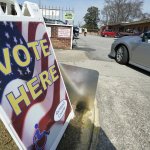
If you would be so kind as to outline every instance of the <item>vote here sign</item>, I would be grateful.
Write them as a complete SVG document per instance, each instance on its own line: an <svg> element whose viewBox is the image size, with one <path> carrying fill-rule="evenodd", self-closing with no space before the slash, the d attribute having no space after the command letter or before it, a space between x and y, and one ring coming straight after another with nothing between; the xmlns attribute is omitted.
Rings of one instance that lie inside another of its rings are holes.
<svg viewBox="0 0 150 150"><path fill-rule="evenodd" d="M20 22L16 21L0 21L0 106L1 110L0 112L4 119L4 123L13 128L13 133L18 141L27 149L43 149L47 150L52 149L58 144L59 138L57 137L61 137L66 127L67 122L69 122L71 113L72 111L70 103L62 77L60 73L56 58L55 59L54 53L51 42L48 37L46 30L45 24L42 22L32 22L24 21Z"/></svg>

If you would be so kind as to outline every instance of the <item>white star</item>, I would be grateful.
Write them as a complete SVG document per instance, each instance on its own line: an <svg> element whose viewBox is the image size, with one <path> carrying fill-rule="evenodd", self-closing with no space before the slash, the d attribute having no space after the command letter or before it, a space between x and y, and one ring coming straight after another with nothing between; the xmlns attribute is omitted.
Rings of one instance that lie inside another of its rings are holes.
<svg viewBox="0 0 150 150"><path fill-rule="evenodd" d="M22 53L18 52L19 56L21 56L21 54Z"/></svg>
<svg viewBox="0 0 150 150"><path fill-rule="evenodd" d="M18 71L20 75L23 75L21 70L20 69L16 70Z"/></svg>
<svg viewBox="0 0 150 150"><path fill-rule="evenodd" d="M7 22L5 21L3 22L6 27L7 23Z"/></svg>
<svg viewBox="0 0 150 150"><path fill-rule="evenodd" d="M26 71L28 72L29 75L31 72L29 68L29 66Z"/></svg>
<svg viewBox="0 0 150 150"><path fill-rule="evenodd" d="M26 59L26 55L24 55L24 59Z"/></svg>
<svg viewBox="0 0 150 150"><path fill-rule="evenodd" d="M14 74L12 73L12 71L9 75L9 76Z"/></svg>
<svg viewBox="0 0 150 150"><path fill-rule="evenodd" d="M11 21L10 26L13 30L13 28L14 27Z"/></svg>
<svg viewBox="0 0 150 150"><path fill-rule="evenodd" d="M2 83L1 79L0 81L0 85Z"/></svg>
<svg viewBox="0 0 150 150"><path fill-rule="evenodd" d="M10 44L6 43L6 45L9 49L10 47L11 49Z"/></svg>
<svg viewBox="0 0 150 150"><path fill-rule="evenodd" d="M8 33L6 31L5 35L8 39L10 37Z"/></svg>
<svg viewBox="0 0 150 150"><path fill-rule="evenodd" d="M14 38L14 42L17 44L18 41L17 40L15 36Z"/></svg>
<svg viewBox="0 0 150 150"><path fill-rule="evenodd" d="M23 42L20 38L20 43L22 46Z"/></svg>

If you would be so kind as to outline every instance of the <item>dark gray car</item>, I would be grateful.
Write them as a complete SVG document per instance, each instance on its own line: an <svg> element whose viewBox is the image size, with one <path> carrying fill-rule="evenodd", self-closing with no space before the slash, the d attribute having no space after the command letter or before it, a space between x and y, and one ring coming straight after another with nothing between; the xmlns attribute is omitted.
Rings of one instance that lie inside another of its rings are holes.
<svg viewBox="0 0 150 150"><path fill-rule="evenodd" d="M116 61L121 64L125 64L129 63L146 70L150 72L150 31L149 31L145 33L140 37L141 36L129 36L120 38L114 41L113 45L112 43L111 51L109 55L110 57L115 58Z"/></svg>

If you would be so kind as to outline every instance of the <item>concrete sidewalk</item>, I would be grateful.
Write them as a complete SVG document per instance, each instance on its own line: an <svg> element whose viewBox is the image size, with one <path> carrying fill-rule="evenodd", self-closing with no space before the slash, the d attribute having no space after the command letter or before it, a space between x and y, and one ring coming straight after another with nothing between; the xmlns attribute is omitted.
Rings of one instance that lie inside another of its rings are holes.
<svg viewBox="0 0 150 150"><path fill-rule="evenodd" d="M98 60L94 58L88 56L92 53L83 49L79 50L55 50L58 60L62 63L81 67L96 70L100 73L97 92L96 96L98 104L97 105L99 111L98 115L100 126L94 125L98 127L99 137L96 136L93 140L89 140L89 142L95 142L93 150L126 150L126 149L131 150L142 150L140 149L149 150L150 148L150 143L148 139L150 139L150 127L149 129L150 121L150 100L150 95L149 91L150 87L150 74L142 70L132 66L131 65L127 66L117 64L115 61L107 61L107 59L103 60L103 59ZM107 40L106 38L101 40ZM101 49L98 50L101 51Z"/></svg>

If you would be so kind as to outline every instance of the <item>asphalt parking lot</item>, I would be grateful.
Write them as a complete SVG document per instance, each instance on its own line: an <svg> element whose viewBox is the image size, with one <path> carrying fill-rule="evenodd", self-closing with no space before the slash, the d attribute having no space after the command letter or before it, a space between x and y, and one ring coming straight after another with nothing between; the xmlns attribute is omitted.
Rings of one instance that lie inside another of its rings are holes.
<svg viewBox="0 0 150 150"><path fill-rule="evenodd" d="M99 110L100 124L99 142L97 146L97 150L150 150L150 74L147 72L132 66L131 65L127 66L117 64L114 60L108 58L108 54L110 50L111 45L114 39L112 38L105 38L97 36L88 35L85 37L81 35L77 45L73 50L56 50L56 55L59 61L60 62L85 68L96 70L99 72L99 78L97 92L96 96L98 103Z"/></svg>

